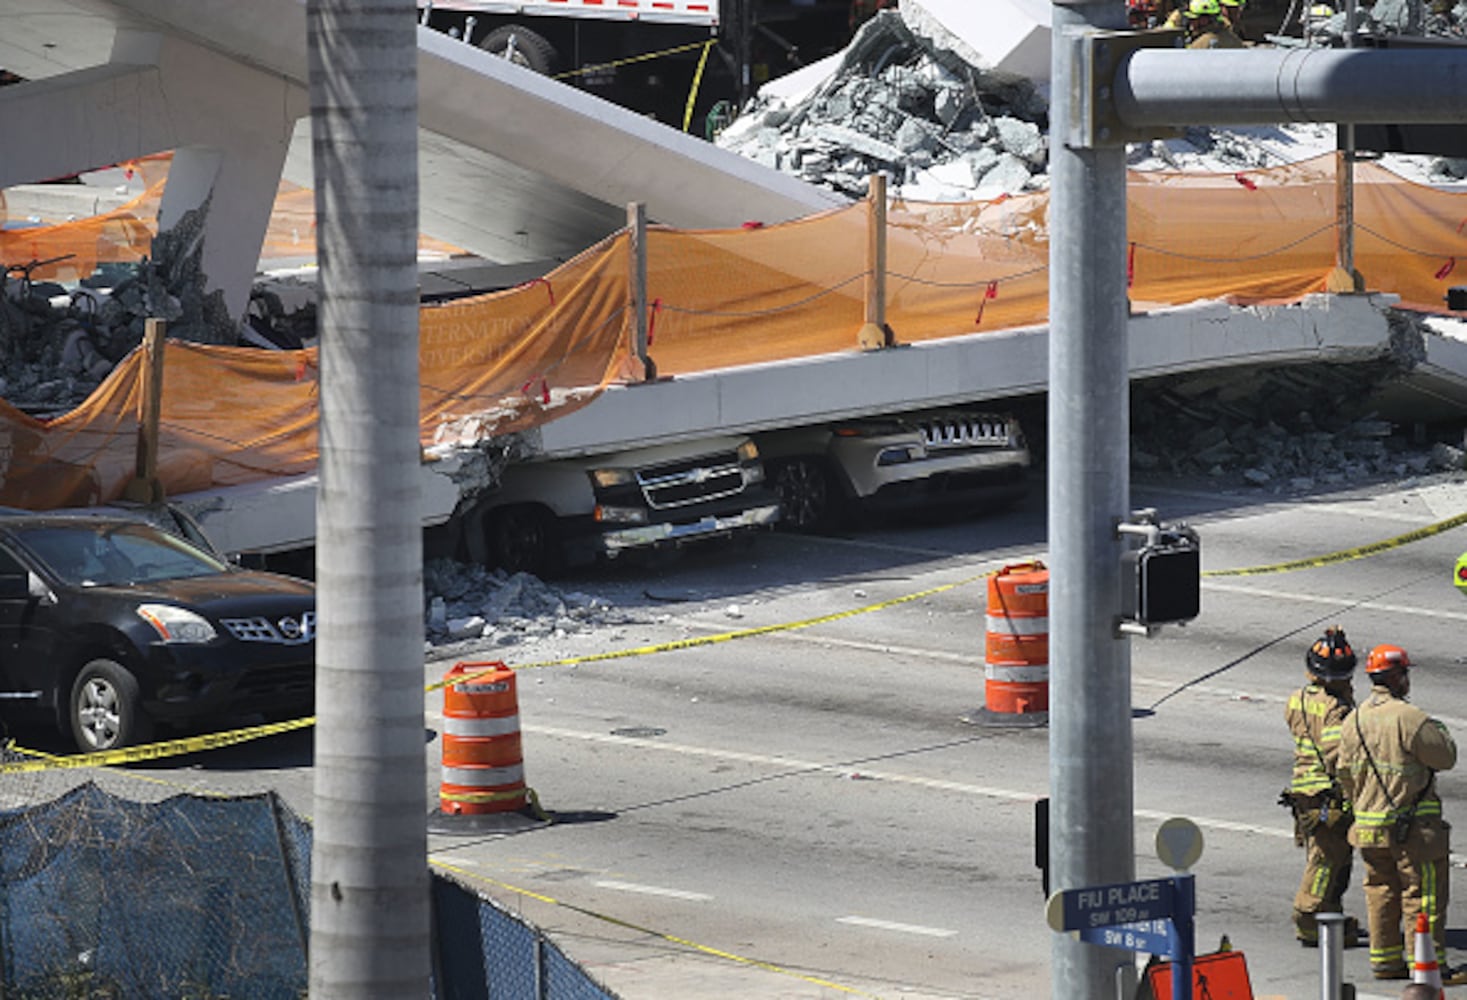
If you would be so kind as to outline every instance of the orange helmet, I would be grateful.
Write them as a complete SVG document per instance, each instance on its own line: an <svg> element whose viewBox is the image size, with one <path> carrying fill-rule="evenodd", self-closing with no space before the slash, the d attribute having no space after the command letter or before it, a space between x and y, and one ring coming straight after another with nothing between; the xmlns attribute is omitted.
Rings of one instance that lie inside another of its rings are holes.
<svg viewBox="0 0 1467 1000"><path fill-rule="evenodd" d="M1357 663L1357 658L1346 637L1344 629L1338 625L1327 629L1322 637L1315 641L1306 654L1306 667L1313 674L1325 680L1341 680L1350 677Z"/></svg>
<svg viewBox="0 0 1467 1000"><path fill-rule="evenodd" d="M1411 666L1411 662L1407 653L1403 648L1395 645L1384 644L1374 647L1369 653L1366 666L1367 674L1378 674L1397 668L1405 668Z"/></svg>

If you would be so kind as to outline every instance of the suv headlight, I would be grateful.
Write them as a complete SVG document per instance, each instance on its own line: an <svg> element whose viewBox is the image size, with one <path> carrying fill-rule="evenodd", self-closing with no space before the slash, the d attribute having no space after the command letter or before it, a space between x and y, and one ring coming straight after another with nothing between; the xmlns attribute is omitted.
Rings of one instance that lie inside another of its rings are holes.
<svg viewBox="0 0 1467 1000"><path fill-rule="evenodd" d="M202 644L214 640L217 634L208 620L196 613L176 606L155 604L144 604L136 607L136 613L153 628L160 638L166 643Z"/></svg>

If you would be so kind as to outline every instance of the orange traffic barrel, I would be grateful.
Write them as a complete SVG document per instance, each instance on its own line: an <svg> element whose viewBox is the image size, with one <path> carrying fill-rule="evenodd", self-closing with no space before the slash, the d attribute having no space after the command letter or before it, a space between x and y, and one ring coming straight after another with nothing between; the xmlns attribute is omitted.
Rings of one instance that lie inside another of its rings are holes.
<svg viewBox="0 0 1467 1000"><path fill-rule="evenodd" d="M526 806L527 794L524 777L515 674L503 662L457 662L444 678L444 723L442 733L442 779L440 789L441 811L447 815L478 815L520 810Z"/></svg>
<svg viewBox="0 0 1467 1000"><path fill-rule="evenodd" d="M985 707L990 712L1020 714L1048 712L1048 570L1040 561L1005 566L988 579L985 650Z"/></svg>

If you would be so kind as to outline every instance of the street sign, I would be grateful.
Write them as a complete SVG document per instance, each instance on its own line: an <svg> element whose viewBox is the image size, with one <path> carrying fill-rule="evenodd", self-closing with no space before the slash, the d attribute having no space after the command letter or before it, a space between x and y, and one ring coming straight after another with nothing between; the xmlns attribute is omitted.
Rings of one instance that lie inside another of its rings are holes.
<svg viewBox="0 0 1467 1000"><path fill-rule="evenodd" d="M1054 931L1072 931L1086 943L1147 953L1172 959L1178 970L1170 1000L1188 1000L1186 989L1191 980L1195 941L1195 877L1190 875L1178 875L1167 878L1083 888L1058 892L1050 896L1046 906L1046 920ZM1165 848L1159 845L1164 860L1195 861L1201 850L1200 830L1194 838L1187 827L1196 827L1181 818L1168 822Z"/></svg>
<svg viewBox="0 0 1467 1000"><path fill-rule="evenodd" d="M1046 914L1050 926L1056 931L1076 931L1156 920L1173 916L1175 893L1174 878L1165 878L1068 890L1053 894L1047 903Z"/></svg>
<svg viewBox="0 0 1467 1000"><path fill-rule="evenodd" d="M1173 959L1182 957L1180 941L1173 921L1168 918L1143 922L1119 925L1111 927L1099 927L1079 930L1080 939L1094 944L1150 954Z"/></svg>

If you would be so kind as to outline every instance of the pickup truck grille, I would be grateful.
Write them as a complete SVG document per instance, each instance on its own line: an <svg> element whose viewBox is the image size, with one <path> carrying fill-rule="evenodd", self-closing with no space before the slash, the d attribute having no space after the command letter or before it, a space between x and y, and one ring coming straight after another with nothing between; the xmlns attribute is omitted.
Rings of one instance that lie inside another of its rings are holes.
<svg viewBox="0 0 1467 1000"><path fill-rule="evenodd" d="M923 420L918 424L928 450L1007 446L1010 442L1009 422L1006 418L994 415L974 415L940 419L936 418Z"/></svg>
<svg viewBox="0 0 1467 1000"><path fill-rule="evenodd" d="M737 453L731 451L652 466L637 470L638 483L649 506L654 509L675 508L738 494L745 488L744 474Z"/></svg>

